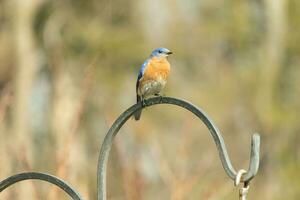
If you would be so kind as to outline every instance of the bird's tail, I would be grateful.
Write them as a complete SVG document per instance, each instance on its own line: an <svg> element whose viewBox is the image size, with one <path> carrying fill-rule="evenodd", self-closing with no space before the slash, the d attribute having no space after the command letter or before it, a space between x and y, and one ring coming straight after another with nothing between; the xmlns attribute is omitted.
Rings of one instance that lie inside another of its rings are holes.
<svg viewBox="0 0 300 200"><path fill-rule="evenodd" d="M139 119L140 119L142 111L142 109L137 110L134 114L134 117L137 122ZM137 103L141 102L141 98L138 94L137 97Z"/></svg>

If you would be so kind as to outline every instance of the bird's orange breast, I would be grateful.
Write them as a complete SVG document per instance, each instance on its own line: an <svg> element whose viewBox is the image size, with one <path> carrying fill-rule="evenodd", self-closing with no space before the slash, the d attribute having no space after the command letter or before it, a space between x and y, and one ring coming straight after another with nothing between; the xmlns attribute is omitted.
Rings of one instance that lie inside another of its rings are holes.
<svg viewBox="0 0 300 200"><path fill-rule="evenodd" d="M170 72L170 65L166 58L153 58L149 61L148 65L145 70L143 77L144 80L142 81L154 80L161 79L166 80Z"/></svg>

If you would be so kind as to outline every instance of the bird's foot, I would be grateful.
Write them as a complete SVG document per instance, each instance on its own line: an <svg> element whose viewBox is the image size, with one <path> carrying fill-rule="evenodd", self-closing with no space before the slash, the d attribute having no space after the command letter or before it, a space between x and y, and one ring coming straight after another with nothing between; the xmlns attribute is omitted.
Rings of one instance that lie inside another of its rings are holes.
<svg viewBox="0 0 300 200"><path fill-rule="evenodd" d="M160 97L160 102L161 104L164 96L165 95L158 94L154 94L154 96L159 97Z"/></svg>
<svg viewBox="0 0 300 200"><path fill-rule="evenodd" d="M142 107L146 107L147 105L145 99L142 99L141 101Z"/></svg>
<svg viewBox="0 0 300 200"><path fill-rule="evenodd" d="M163 96L160 96L160 103L164 102L163 101Z"/></svg>

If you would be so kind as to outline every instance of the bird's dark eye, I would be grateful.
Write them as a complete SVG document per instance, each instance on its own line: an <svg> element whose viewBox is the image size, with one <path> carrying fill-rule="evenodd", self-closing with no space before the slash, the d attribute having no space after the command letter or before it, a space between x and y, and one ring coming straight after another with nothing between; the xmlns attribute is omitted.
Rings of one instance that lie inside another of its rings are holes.
<svg viewBox="0 0 300 200"><path fill-rule="evenodd" d="M162 53L162 50L157 51L160 53Z"/></svg>

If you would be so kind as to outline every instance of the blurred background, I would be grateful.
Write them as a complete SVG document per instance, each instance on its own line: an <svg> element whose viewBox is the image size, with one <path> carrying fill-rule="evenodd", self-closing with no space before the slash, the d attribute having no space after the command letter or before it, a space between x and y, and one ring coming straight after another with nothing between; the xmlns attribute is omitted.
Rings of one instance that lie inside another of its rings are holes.
<svg viewBox="0 0 300 200"><path fill-rule="evenodd" d="M233 164L236 169L248 168L251 136L255 131L261 134L261 164L258 174L251 183L248 199L300 199L300 123L299 119L300 105L300 25L300 1L294 0L175 0L62 0L58 1L42 0L1 0L0 5L0 180L13 174L25 171L41 171L60 177L75 187L85 199L96 199L96 174L98 154L105 134L116 118L136 101L135 92L135 83L140 66L154 48L164 46L175 52L169 59L172 66L170 77L164 95L184 99L202 108L214 121L223 134ZM108 199L115 200L130 199L134 200L167 199L177 200L212 199L238 199L238 191L223 170L215 145L208 130L193 114L173 105L158 105L145 110L140 121L129 120L120 131L115 140L110 156L108 168ZM70 199L61 190L47 183L35 181L27 181L16 184L0 194L0 199Z"/></svg>

